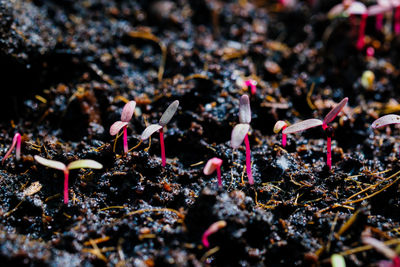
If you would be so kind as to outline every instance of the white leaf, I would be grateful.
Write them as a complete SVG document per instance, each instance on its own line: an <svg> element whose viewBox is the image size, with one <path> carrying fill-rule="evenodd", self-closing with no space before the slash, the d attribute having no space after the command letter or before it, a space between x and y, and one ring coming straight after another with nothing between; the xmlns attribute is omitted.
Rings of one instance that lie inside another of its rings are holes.
<svg viewBox="0 0 400 267"><path fill-rule="evenodd" d="M239 122L241 123L245 123L249 124L251 121L251 111L249 98L247 95L243 95L240 99L239 112Z"/></svg>
<svg viewBox="0 0 400 267"><path fill-rule="evenodd" d="M379 118L372 123L371 127L374 128L379 128L387 125L394 124L399 124L400 122L400 116L393 114L388 114L390 115L386 115L380 118Z"/></svg>
<svg viewBox="0 0 400 267"><path fill-rule="evenodd" d="M159 119L159 124L162 126L164 126L171 120L173 116L176 112L178 108L179 104L179 102L180 101L176 100L172 103L171 103L163 114L160 120Z"/></svg>
<svg viewBox="0 0 400 267"><path fill-rule="evenodd" d="M157 131L158 131L163 128L162 127L162 126L158 124L152 124L150 125L145 129L141 135L141 139L144 140L148 139L151 135Z"/></svg>
<svg viewBox="0 0 400 267"><path fill-rule="evenodd" d="M118 133L121 129L127 125L128 125L128 122L118 121L116 121L110 128L110 135L114 136L114 135L118 134Z"/></svg>
<svg viewBox="0 0 400 267"><path fill-rule="evenodd" d="M205 175L211 175L216 169L222 165L222 159L216 157L209 159L205 166L203 171Z"/></svg>
<svg viewBox="0 0 400 267"><path fill-rule="evenodd" d="M320 126L324 123L321 120L317 119L308 119L294 124L288 127L281 132L284 134L289 134L298 132L306 130L314 127Z"/></svg>
<svg viewBox="0 0 400 267"><path fill-rule="evenodd" d="M249 124L237 124L234 128L231 135L231 147L235 149L239 147L242 143L249 130L250 126Z"/></svg>
<svg viewBox="0 0 400 267"><path fill-rule="evenodd" d="M70 163L67 167L70 170L75 169L86 168L97 169L101 169L104 167L99 162L92 160L88 159L84 159L82 160L77 160Z"/></svg>
<svg viewBox="0 0 400 267"><path fill-rule="evenodd" d="M125 122L129 122L131 119L133 115L135 110L136 102L134 101L129 101L124 107L121 114L121 121Z"/></svg>
<svg viewBox="0 0 400 267"><path fill-rule="evenodd" d="M53 160L46 159L37 155L35 155L34 158L38 163L44 165L44 166L56 169L63 171L66 170L66 165L61 162Z"/></svg>

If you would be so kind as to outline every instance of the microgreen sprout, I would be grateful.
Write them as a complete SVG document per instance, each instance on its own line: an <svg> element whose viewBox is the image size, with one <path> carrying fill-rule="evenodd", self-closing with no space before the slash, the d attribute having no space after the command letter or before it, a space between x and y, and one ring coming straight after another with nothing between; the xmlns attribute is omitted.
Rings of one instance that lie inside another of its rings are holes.
<svg viewBox="0 0 400 267"><path fill-rule="evenodd" d="M124 153L127 153L128 151L127 130L127 126L133 115L135 110L136 105L136 101L129 101L124 107L121 114L121 121L117 121L111 125L110 130L110 135L115 136L113 135L117 135L120 130L123 129L123 141Z"/></svg>
<svg viewBox="0 0 400 267"><path fill-rule="evenodd" d="M333 136L333 127L329 126L328 124L333 121L342 110L348 102L348 98L346 97L333 108L331 110L325 117L323 121L316 119L308 119L294 124L288 127L281 132L284 134L289 134L298 132L306 130L314 127L321 126L327 135L327 164L330 170L331 168L331 139Z"/></svg>
<svg viewBox="0 0 400 267"><path fill-rule="evenodd" d="M244 83L246 87L250 87L250 91L253 96L254 94L255 96L256 92L257 81L256 81L252 79L247 79L249 80L244 81Z"/></svg>
<svg viewBox="0 0 400 267"><path fill-rule="evenodd" d="M2 164L4 164L4 162L11 154L15 147L16 147L16 159L19 160L20 160L21 150L21 136L18 132L14 135L11 147L9 149L6 154L3 158L2 160Z"/></svg>
<svg viewBox="0 0 400 267"><path fill-rule="evenodd" d="M96 169L102 169L103 165L93 160L86 160L88 159L81 160L77 160L70 163L67 166L63 163L58 161L46 159L37 155L33 156L38 163L47 167L63 171L64 175L64 204L68 204L68 187L69 171L73 169L89 168Z"/></svg>
<svg viewBox="0 0 400 267"><path fill-rule="evenodd" d="M209 159L205 166L203 171L205 175L211 175L216 169L217 173L218 181L218 186L222 186L221 171L221 166L223 162L222 159L216 157Z"/></svg>
<svg viewBox="0 0 400 267"><path fill-rule="evenodd" d="M400 124L400 116L398 115L393 114L390 114L383 116L374 121L371 126L374 129L380 128L386 126L393 124ZM399 148L399 157L400 155L400 146Z"/></svg>
<svg viewBox="0 0 400 267"><path fill-rule="evenodd" d="M141 136L141 138L143 141L147 139L154 133L159 130L160 142L161 150L162 164L163 168L166 164L165 150L164 141L164 136L163 127L171 120L173 116L176 112L179 106L179 102L180 101L176 100L170 104L160 119L158 124L152 124L147 127L143 132Z"/></svg>
<svg viewBox="0 0 400 267"><path fill-rule="evenodd" d="M390 248L383 242L372 237L368 236L364 236L363 235L362 240L364 244L369 245L389 259L391 260L391 262L383 261L379 262L383 264L378 264L378 266L386 266L399 267L400 265L400 258L395 251Z"/></svg>
<svg viewBox="0 0 400 267"><path fill-rule="evenodd" d="M251 117L251 113L249 97L247 95L243 95L240 100L239 111L239 121L240 123L235 126L232 132L231 137L231 147L235 149L241 145L244 139L246 150L246 169L249 182L253 186L254 182L252 175L251 164L251 154L249 141L248 136L248 132L250 128Z"/></svg>
<svg viewBox="0 0 400 267"><path fill-rule="evenodd" d="M282 129L282 131L287 128L287 123L284 121L280 120L278 121L277 121L275 125L273 130L276 134L280 132ZM282 147L285 147L287 142L287 135L283 133L282 134Z"/></svg>
<svg viewBox="0 0 400 267"><path fill-rule="evenodd" d="M208 237L212 234L216 233L219 230L225 227L226 227L227 223L225 222L227 221L221 220L210 225L208 229L203 233L202 240L203 245L207 248L210 246L208 239Z"/></svg>
<svg viewBox="0 0 400 267"><path fill-rule="evenodd" d="M358 50L361 50L364 46L364 41L366 24L368 15L368 11L365 5L362 3L358 1L348 0L344 0L339 4L333 7L328 13L328 17L345 16L349 16L351 17L357 15L361 15L361 19L359 29L358 38L356 46Z"/></svg>

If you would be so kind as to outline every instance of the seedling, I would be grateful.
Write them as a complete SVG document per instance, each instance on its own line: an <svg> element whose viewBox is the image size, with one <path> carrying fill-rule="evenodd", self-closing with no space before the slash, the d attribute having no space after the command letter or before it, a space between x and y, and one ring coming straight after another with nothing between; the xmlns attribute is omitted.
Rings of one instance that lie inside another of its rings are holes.
<svg viewBox="0 0 400 267"><path fill-rule="evenodd" d="M47 167L63 171L64 173L64 204L68 204L68 185L69 171L73 169L89 168L96 169L102 169L103 165L93 160L77 160L70 163L67 166L63 163L58 161L46 159L37 155L33 156L37 162Z"/></svg>
<svg viewBox="0 0 400 267"><path fill-rule="evenodd" d="M254 94L255 96L256 92L257 81L256 81L252 79L249 79L244 82L244 83L246 87L250 87L250 91L253 96Z"/></svg>
<svg viewBox="0 0 400 267"><path fill-rule="evenodd" d="M400 124L400 116L393 114L389 114L384 116L383 116L374 121L371 126L374 129L380 128L386 126L393 124ZM399 157L400 155L400 146L399 148Z"/></svg>
<svg viewBox="0 0 400 267"><path fill-rule="evenodd" d="M210 225L208 229L203 233L202 240L203 245L207 248L210 246L208 239L208 237L212 234L216 233L219 230L225 227L226 227L227 223L225 222L227 221L221 220Z"/></svg>
<svg viewBox="0 0 400 267"><path fill-rule="evenodd" d="M273 130L276 134L280 132L282 129L282 131L287 128L287 123L284 121L280 120L278 121L277 121L275 125ZM282 134L282 147L285 147L287 142L287 135L283 133Z"/></svg>
<svg viewBox="0 0 400 267"><path fill-rule="evenodd" d="M203 171L205 175L211 175L216 169L217 173L218 181L218 186L220 187L222 186L221 171L221 166L223 162L222 159L216 157L209 159L205 166Z"/></svg>
<svg viewBox="0 0 400 267"><path fill-rule="evenodd" d="M165 167L166 163L165 151L164 140L164 134L163 127L171 120L173 116L176 112L179 106L179 102L180 101L176 100L175 101L171 103L163 114L158 124L152 124L147 127L143 132L141 136L141 138L143 141L147 139L154 133L159 130L160 141L161 151L162 162L162 166Z"/></svg>
<svg viewBox="0 0 400 267"><path fill-rule="evenodd" d="M289 134L303 131L314 127L321 126L327 135L327 164L330 170L331 168L331 139L333 135L333 128L327 124L333 121L348 102L348 98L346 97L338 104L333 108L331 110L325 117L323 121L316 119L310 119L299 122L292 125L283 130L282 133Z"/></svg>
<svg viewBox="0 0 400 267"><path fill-rule="evenodd" d="M368 236L361 237L364 244L372 246L375 250L379 252L392 261L388 262L384 261L379 262L378 266L383 266L400 267L400 258L395 251L390 248L383 242L372 237Z"/></svg>
<svg viewBox="0 0 400 267"><path fill-rule="evenodd" d="M114 136L118 134L121 129L123 129L123 140L124 154L128 153L127 129L128 124L134 114L136 103L135 101L129 101L124 107L121 114L121 121L117 121L111 125L110 130L110 135Z"/></svg>
<svg viewBox="0 0 400 267"><path fill-rule="evenodd" d="M247 95L243 95L240 100L239 111L239 121L240 123L235 126L232 132L231 137L231 147L235 149L239 147L242 143L244 139L245 143L246 149L246 169L249 182L250 186L254 184L254 181L252 176L251 163L251 154L249 141L248 136L248 132L250 128L251 116L251 112L249 98Z"/></svg>
<svg viewBox="0 0 400 267"><path fill-rule="evenodd" d="M4 162L11 154L15 147L16 147L16 158L18 162L20 160L21 150L21 136L18 132L14 135L13 139L12 144L10 148L7 152L5 156L4 156L2 160L2 164L4 164Z"/></svg>
<svg viewBox="0 0 400 267"><path fill-rule="evenodd" d="M368 11L366 7L363 3L357 1L349 0L344 0L339 4L333 7L328 13L328 17L345 16L349 16L351 17L357 15L361 15L361 20L359 28L358 38L356 46L358 50L361 50L364 46L364 41L366 24L368 15Z"/></svg>

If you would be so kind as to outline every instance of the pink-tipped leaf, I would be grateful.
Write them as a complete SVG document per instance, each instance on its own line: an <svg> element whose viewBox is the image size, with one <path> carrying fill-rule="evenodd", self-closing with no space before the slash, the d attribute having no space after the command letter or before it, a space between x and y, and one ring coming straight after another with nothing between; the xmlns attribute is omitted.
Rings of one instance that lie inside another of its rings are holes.
<svg viewBox="0 0 400 267"><path fill-rule="evenodd" d="M114 136L114 135L118 134L119 131L124 127L128 125L128 122L120 121L116 121L115 124L114 122L110 128L110 135Z"/></svg>
<svg viewBox="0 0 400 267"><path fill-rule="evenodd" d="M129 101L124 107L121 114L121 121L124 122L129 122L131 119L134 113L136 105L136 102L134 101Z"/></svg>
<svg viewBox="0 0 400 267"><path fill-rule="evenodd" d="M235 149L239 147L242 143L249 130L250 126L249 124L241 124L243 123L236 125L233 130L231 136L231 147Z"/></svg>
<svg viewBox="0 0 400 267"><path fill-rule="evenodd" d="M67 168L70 170L75 169L87 168L96 169L101 169L104 167L98 162L93 160L87 159L83 159L85 160L77 160L72 162L68 164Z"/></svg>
<svg viewBox="0 0 400 267"><path fill-rule="evenodd" d="M171 120L173 116L176 112L179 106L179 102L180 101L176 100L172 103L171 103L163 114L159 121L159 125L164 126Z"/></svg>
<svg viewBox="0 0 400 267"><path fill-rule="evenodd" d="M203 171L205 175L211 175L219 166L220 168L223 162L222 159L216 157L209 159L205 166Z"/></svg>
<svg viewBox="0 0 400 267"><path fill-rule="evenodd" d="M393 114L388 114L390 115L386 115L380 118L379 118L372 123L371 127L375 129L378 128L386 126L392 124L399 124L400 122L400 116Z"/></svg>
<svg viewBox="0 0 400 267"><path fill-rule="evenodd" d="M61 162L53 160L46 159L40 156L36 155L35 154L34 158L38 163L47 167L60 170L63 171L67 170L67 169L66 165Z"/></svg>
<svg viewBox="0 0 400 267"><path fill-rule="evenodd" d="M243 124L249 124L251 121L251 111L249 98L247 95L243 95L240 99L239 110L239 122Z"/></svg>
<svg viewBox="0 0 400 267"><path fill-rule="evenodd" d="M347 97L342 100L332 109L331 110L325 117L323 121L323 124L326 125L328 124L335 119L338 114L340 113L347 103L348 102L348 98Z"/></svg>
<svg viewBox="0 0 400 267"><path fill-rule="evenodd" d="M152 124L150 125L145 129L141 135L141 139L144 140L148 139L152 134L160 130L161 128L162 130L162 126L158 124Z"/></svg>
<svg viewBox="0 0 400 267"><path fill-rule="evenodd" d="M290 126L283 130L282 134L290 134L306 130L315 127L320 126L324 123L320 120L318 119L308 119L294 124Z"/></svg>
<svg viewBox="0 0 400 267"><path fill-rule="evenodd" d="M274 126L273 131L275 133L279 133L286 125L287 127L287 123L285 121L279 120L279 122L278 120Z"/></svg>

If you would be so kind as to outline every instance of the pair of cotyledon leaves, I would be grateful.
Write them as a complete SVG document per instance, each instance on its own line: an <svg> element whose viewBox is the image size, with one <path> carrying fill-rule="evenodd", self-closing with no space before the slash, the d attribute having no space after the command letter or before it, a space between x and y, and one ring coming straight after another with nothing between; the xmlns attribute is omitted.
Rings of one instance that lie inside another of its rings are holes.
<svg viewBox="0 0 400 267"><path fill-rule="evenodd" d="M294 124L286 128L281 132L284 134L290 134L306 130L314 127L321 126L325 129L329 123L333 121L343 108L344 108L348 101L348 98L346 97L333 108L331 110L325 117L323 121L318 119L308 119Z"/></svg>
<svg viewBox="0 0 400 267"><path fill-rule="evenodd" d="M179 102L180 101L176 100L170 104L160 119L158 124L152 124L147 127L143 132L140 139L144 140L148 139L154 132L158 131L170 121L177 110L179 106ZM135 101L129 101L124 107L121 114L121 120L114 123L110 128L110 135L116 135L122 128L127 126L133 115L135 109L136 103Z"/></svg>
<svg viewBox="0 0 400 267"><path fill-rule="evenodd" d="M243 95L240 99L239 108L239 121L240 123L235 126L232 132L231 137L231 147L235 149L239 147L242 143L248 132L250 128L251 116L251 111L249 98L247 95Z"/></svg>

